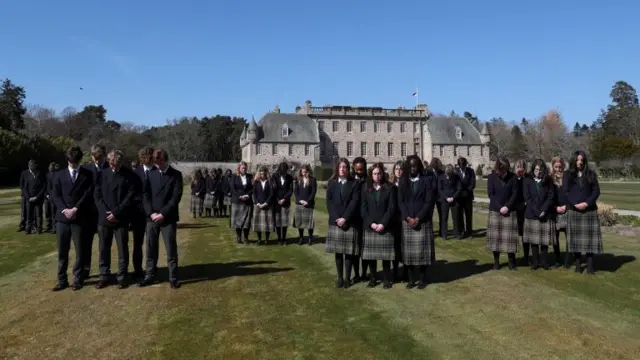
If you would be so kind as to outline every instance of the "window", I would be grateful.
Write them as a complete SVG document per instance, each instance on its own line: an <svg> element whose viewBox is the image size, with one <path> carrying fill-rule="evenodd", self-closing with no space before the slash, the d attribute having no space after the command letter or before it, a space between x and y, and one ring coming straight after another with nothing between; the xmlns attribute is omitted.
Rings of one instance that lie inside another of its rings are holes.
<svg viewBox="0 0 640 360"><path fill-rule="evenodd" d="M456 157L457 155L457 146L454 145L453 148L453 156Z"/></svg>
<svg viewBox="0 0 640 360"><path fill-rule="evenodd" d="M289 144L288 147L288 154L289 156L293 156L294 148L293 149L293 144Z"/></svg>
<svg viewBox="0 0 640 360"><path fill-rule="evenodd" d="M374 131L375 133L379 133L380 131L380 124L377 120L375 123L374 121Z"/></svg>
<svg viewBox="0 0 640 360"><path fill-rule="evenodd" d="M390 133L392 132L393 128L393 123L391 122L387 122L387 132Z"/></svg>
<svg viewBox="0 0 640 360"><path fill-rule="evenodd" d="M375 142L374 145L374 156L380 156L380 142Z"/></svg>
<svg viewBox="0 0 640 360"><path fill-rule="evenodd" d="M367 143L365 142L361 142L360 145L360 156L366 156L367 154Z"/></svg>
<svg viewBox="0 0 640 360"><path fill-rule="evenodd" d="M461 140L462 138L462 129L458 126L456 126L455 129L455 133L456 139Z"/></svg>
<svg viewBox="0 0 640 360"><path fill-rule="evenodd" d="M445 146L441 145L439 147L439 156L441 156L441 158L444 154L444 147Z"/></svg>
<svg viewBox="0 0 640 360"><path fill-rule="evenodd" d="M281 136L284 138L288 137L289 131L288 125L287 124L283 124L281 130Z"/></svg>
<svg viewBox="0 0 640 360"><path fill-rule="evenodd" d="M391 142L390 141L387 145L387 153L389 157L393 157L394 156L393 153L393 143Z"/></svg>
<svg viewBox="0 0 640 360"><path fill-rule="evenodd" d="M352 157L353 155L353 142L347 142L347 157Z"/></svg>
<svg viewBox="0 0 640 360"><path fill-rule="evenodd" d="M401 145L401 155L402 157L406 157L407 155L407 144L406 142L402 142Z"/></svg>
<svg viewBox="0 0 640 360"><path fill-rule="evenodd" d="M353 132L352 127L352 121L348 121L346 124L346 128L348 133L352 133Z"/></svg>
<svg viewBox="0 0 640 360"><path fill-rule="evenodd" d="M310 154L310 145L305 145L305 147L304 152L305 156L309 156Z"/></svg>
<svg viewBox="0 0 640 360"><path fill-rule="evenodd" d="M338 150L339 148L339 143L337 142L333 142L332 145L332 153L334 156L338 156L339 152Z"/></svg>
<svg viewBox="0 0 640 360"><path fill-rule="evenodd" d="M360 132L366 132L366 121L361 121L360 124Z"/></svg>
<svg viewBox="0 0 640 360"><path fill-rule="evenodd" d="M416 142L415 144L414 142L414 155L417 155L420 151L419 152L420 148L420 144Z"/></svg>
<svg viewBox="0 0 640 360"><path fill-rule="evenodd" d="M261 144L257 144L255 149L256 155L261 155Z"/></svg>
<svg viewBox="0 0 640 360"><path fill-rule="evenodd" d="M483 156L484 156L484 146L480 146L480 155Z"/></svg>
<svg viewBox="0 0 640 360"><path fill-rule="evenodd" d="M324 131L324 121L318 121L318 128L320 131Z"/></svg>
<svg viewBox="0 0 640 360"><path fill-rule="evenodd" d="M418 123L414 122L413 125L413 131L414 133L418 133L419 129L418 131Z"/></svg>
<svg viewBox="0 0 640 360"><path fill-rule="evenodd" d="M466 152L467 154L465 155L470 156L470 152L471 146L467 146L467 151Z"/></svg>
<svg viewBox="0 0 640 360"><path fill-rule="evenodd" d="M333 121L332 124L332 130L333 132L337 132L339 127L338 121Z"/></svg>
<svg viewBox="0 0 640 360"><path fill-rule="evenodd" d="M404 122L400 124L400 131L401 133L405 133L406 131L406 122L405 124Z"/></svg>
<svg viewBox="0 0 640 360"><path fill-rule="evenodd" d="M277 144L272 144L272 155L277 155L278 151L277 146Z"/></svg>

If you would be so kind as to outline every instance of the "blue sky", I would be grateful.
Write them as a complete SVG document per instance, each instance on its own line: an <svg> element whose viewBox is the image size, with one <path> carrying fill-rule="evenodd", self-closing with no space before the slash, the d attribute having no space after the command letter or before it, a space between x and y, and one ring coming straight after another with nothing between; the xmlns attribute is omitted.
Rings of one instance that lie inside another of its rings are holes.
<svg viewBox="0 0 640 360"><path fill-rule="evenodd" d="M499 0L473 1L387 1L371 0L277 1L240 0L180 1L83 1L5 0L0 25L4 50L0 60L0 78L7 77L27 89L28 102L61 109L68 105L81 109L85 104L104 104L111 120L157 126L174 117L222 114L258 118L278 104L283 112L289 112L309 98L315 105L414 106L413 92L419 87L419 101L427 103L434 112L471 111L484 120L498 115L510 120L533 118L554 107L560 110L570 126L577 121L591 123L609 102L608 94L615 80L625 80L640 89L640 49L638 45L640 1L622 0L614 2L565 0L528 2Z"/></svg>

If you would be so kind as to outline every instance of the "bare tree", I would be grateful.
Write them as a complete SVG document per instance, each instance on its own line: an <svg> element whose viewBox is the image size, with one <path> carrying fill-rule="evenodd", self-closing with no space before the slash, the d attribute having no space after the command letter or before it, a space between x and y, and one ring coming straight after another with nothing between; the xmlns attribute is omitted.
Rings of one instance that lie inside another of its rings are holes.
<svg viewBox="0 0 640 360"><path fill-rule="evenodd" d="M506 122L501 118L492 118L487 125L489 126L490 138L490 148L492 157L494 158L498 156L508 156L509 149L511 142L511 132L510 128Z"/></svg>
<svg viewBox="0 0 640 360"><path fill-rule="evenodd" d="M202 158L204 154L204 138L200 130L199 121L185 117L180 119L175 119L166 123L172 130L162 133L162 141L167 148L172 158L177 161L196 161Z"/></svg>

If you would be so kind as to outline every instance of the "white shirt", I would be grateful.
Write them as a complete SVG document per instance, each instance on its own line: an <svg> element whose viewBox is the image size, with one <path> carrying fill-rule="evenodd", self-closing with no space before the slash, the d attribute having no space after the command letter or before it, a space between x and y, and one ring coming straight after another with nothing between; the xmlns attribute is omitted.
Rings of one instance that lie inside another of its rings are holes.
<svg viewBox="0 0 640 360"><path fill-rule="evenodd" d="M143 165L143 170L146 172L151 171L153 167L154 166L151 166Z"/></svg>
<svg viewBox="0 0 640 360"><path fill-rule="evenodd" d="M462 169L463 168L460 168L461 178L464 179L466 174L466 168Z"/></svg>
<svg viewBox="0 0 640 360"><path fill-rule="evenodd" d="M265 189L267 181L265 180L260 180L262 187L263 191Z"/></svg>
<svg viewBox="0 0 640 360"><path fill-rule="evenodd" d="M381 186L379 185L374 185L374 188L376 191L380 189Z"/></svg>
<svg viewBox="0 0 640 360"><path fill-rule="evenodd" d="M308 178L304 177L303 178L303 187L306 187L307 186L309 181Z"/></svg>
<svg viewBox="0 0 640 360"><path fill-rule="evenodd" d="M419 176L415 176L417 177L411 177L410 180L411 182L415 182L419 180Z"/></svg>
<svg viewBox="0 0 640 360"><path fill-rule="evenodd" d="M280 177L281 186L282 185L286 184L285 183L285 177Z"/></svg>
<svg viewBox="0 0 640 360"><path fill-rule="evenodd" d="M77 168L73 168L69 166L68 169L69 174L72 179L73 179L73 171L75 171L76 179L79 171L79 167Z"/></svg>
<svg viewBox="0 0 640 360"><path fill-rule="evenodd" d="M247 182L246 175L240 175L240 178L243 186L246 186L247 184Z"/></svg>
<svg viewBox="0 0 640 360"><path fill-rule="evenodd" d="M339 178L338 181L341 185L345 184L346 182L346 178Z"/></svg>

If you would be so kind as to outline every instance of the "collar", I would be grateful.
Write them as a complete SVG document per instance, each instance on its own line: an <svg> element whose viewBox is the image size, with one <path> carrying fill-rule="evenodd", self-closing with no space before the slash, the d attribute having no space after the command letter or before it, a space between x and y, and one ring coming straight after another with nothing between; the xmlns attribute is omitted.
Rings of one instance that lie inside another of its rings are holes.
<svg viewBox="0 0 640 360"><path fill-rule="evenodd" d="M146 171L151 171L154 167L153 165L149 166L147 165L143 165L143 170Z"/></svg>

